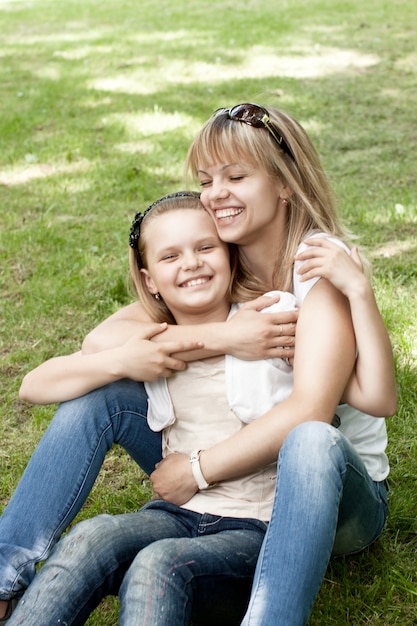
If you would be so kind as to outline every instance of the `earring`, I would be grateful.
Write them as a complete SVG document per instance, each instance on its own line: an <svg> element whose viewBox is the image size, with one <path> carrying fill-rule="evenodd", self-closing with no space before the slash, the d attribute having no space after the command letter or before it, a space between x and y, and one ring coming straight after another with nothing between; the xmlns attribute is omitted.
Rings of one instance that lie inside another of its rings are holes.
<svg viewBox="0 0 417 626"><path fill-rule="evenodd" d="M154 293L154 297L156 300L160 300L161 298L161 297L159 293L158 291L155 295Z"/></svg>
<svg viewBox="0 0 417 626"><path fill-rule="evenodd" d="M286 198L282 198L281 201L282 205L285 207L287 207L288 203L288 200Z"/></svg>

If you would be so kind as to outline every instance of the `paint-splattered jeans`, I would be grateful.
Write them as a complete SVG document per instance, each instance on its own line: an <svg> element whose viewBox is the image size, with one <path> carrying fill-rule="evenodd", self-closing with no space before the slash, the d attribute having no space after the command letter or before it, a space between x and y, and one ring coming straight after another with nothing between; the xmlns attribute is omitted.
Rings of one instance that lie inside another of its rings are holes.
<svg viewBox="0 0 417 626"><path fill-rule="evenodd" d="M25 594L11 620L11 625L43 626L83 624L92 610L105 595L119 593L121 607L119 619L119 626L184 626L193 620L193 624L222 625L239 624L246 609L255 567L266 528L266 523L251 519L224 518L207 514L202 515L159 500L148 503L139 512L115 516L103 515L81 522L59 542Z"/></svg>
<svg viewBox="0 0 417 626"><path fill-rule="evenodd" d="M84 396L61 404L50 425L36 449L25 471L11 500L0 519L0 598L5 599L22 594L35 575L36 564L47 558L53 546L77 514L89 494L107 453L115 443L121 445L146 472L150 473L162 456L161 433L152 432L146 422L147 396L143 384L128 380L121 380L100 388Z"/></svg>

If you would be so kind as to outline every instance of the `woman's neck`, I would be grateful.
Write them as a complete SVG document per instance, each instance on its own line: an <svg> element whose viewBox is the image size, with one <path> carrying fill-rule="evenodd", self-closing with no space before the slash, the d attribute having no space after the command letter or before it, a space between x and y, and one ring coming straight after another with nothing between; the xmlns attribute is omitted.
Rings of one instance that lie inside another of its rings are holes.
<svg viewBox="0 0 417 626"><path fill-rule="evenodd" d="M266 290L272 290L276 287L274 283L274 276L278 259L283 251L280 243L277 238L273 246L264 244L260 242L247 246L240 246L239 250L243 262L253 275L259 280L260 284L264 286Z"/></svg>
<svg viewBox="0 0 417 626"><path fill-rule="evenodd" d="M239 247L239 252L242 260L250 272L257 277L262 286L269 290L275 289L274 279L277 268L284 251L287 237L287 212L286 208L282 208L277 214L275 220L271 223L269 228L264 230L262 234L246 244L242 243Z"/></svg>

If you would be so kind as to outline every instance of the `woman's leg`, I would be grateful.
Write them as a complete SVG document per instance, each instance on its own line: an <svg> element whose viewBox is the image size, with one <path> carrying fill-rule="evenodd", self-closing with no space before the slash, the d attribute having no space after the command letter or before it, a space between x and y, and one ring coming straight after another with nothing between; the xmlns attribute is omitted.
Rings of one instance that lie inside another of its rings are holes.
<svg viewBox="0 0 417 626"><path fill-rule="evenodd" d="M258 561L249 607L241 626L249 626L305 626L326 570L332 552L339 555L360 551L374 541L381 533L385 524L387 512L386 493L384 487L370 478L359 456L344 435L331 426L320 422L308 422L297 427L288 436L280 452L276 493L272 517Z"/></svg>
<svg viewBox="0 0 417 626"><path fill-rule="evenodd" d="M120 444L146 472L150 473L161 456L161 436L149 429L146 419L147 399L143 384L127 380L122 380L94 391L82 397L61 405L34 453L9 503L0 519L0 599L6 599L21 594L33 578L36 564L47 557L52 547L83 505L93 485L107 452L115 442Z"/></svg>
<svg viewBox="0 0 417 626"><path fill-rule="evenodd" d="M200 515L188 512L194 518L199 517L192 537L166 539L150 544L139 553L127 572L120 589L121 610L119 620L120 626L188 626L190 620L197 625L236 626L240 623L247 606L253 576L266 525L255 520L237 520L233 518L221 518L207 514Z"/></svg>

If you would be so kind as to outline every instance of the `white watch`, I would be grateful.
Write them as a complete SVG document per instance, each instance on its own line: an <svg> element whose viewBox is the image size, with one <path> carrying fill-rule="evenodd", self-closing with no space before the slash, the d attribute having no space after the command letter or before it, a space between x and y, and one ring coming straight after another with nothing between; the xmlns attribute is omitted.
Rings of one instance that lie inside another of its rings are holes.
<svg viewBox="0 0 417 626"><path fill-rule="evenodd" d="M201 450L196 450L191 453L190 458L191 467L194 478L197 484L199 490L204 490L209 489L210 485L205 479L201 470L200 463L200 458Z"/></svg>

